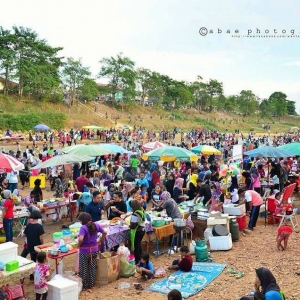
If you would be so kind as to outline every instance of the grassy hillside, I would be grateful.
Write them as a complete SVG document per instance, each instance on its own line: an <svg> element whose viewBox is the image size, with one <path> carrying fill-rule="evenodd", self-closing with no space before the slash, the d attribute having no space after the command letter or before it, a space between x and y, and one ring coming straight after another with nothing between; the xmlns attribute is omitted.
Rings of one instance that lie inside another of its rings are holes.
<svg viewBox="0 0 300 300"><path fill-rule="evenodd" d="M123 112L121 106L116 106L95 102L85 104L79 103L69 108L63 104L54 104L46 102L40 102L28 99L19 101L14 97L7 97L0 94L0 108L3 113L22 114L49 112L59 112L65 114L66 118L64 126L66 129L73 128L79 128L85 125L96 125L103 126L107 128L116 127L120 124L143 126L149 129L159 130L162 129L171 129L178 127L185 130L193 128L203 128L220 130L223 132L227 129L231 131L238 129L246 133L253 129L257 132L264 133L261 125L270 123L272 134L276 132L280 133L288 131L290 127L298 126L300 118L296 117L287 117L280 120L277 118L246 117L237 114L220 112L215 112L209 113L186 109L177 110L171 109L166 110L156 107L145 107L135 104L124 105ZM48 120L43 120L46 125ZM2 127L2 131L6 129Z"/></svg>

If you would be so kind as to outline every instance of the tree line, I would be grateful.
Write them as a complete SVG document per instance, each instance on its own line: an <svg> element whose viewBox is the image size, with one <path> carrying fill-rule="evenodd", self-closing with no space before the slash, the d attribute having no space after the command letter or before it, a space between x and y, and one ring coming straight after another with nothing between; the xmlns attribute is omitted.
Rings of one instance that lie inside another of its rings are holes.
<svg viewBox="0 0 300 300"><path fill-rule="evenodd" d="M111 99L115 101L117 92L122 91L123 102L133 101L139 96L143 105L147 99L153 99L155 103L177 107L186 106L194 107L200 110L211 110L215 109L229 111L246 115L260 114L264 116L273 116L296 115L295 102L287 99L287 95L279 91L272 93L268 99L261 99L250 90L243 90L237 95L224 95L223 83L215 79L211 79L204 83L202 76L197 76L196 80L191 82L176 80L167 75L145 68L135 68L135 62L121 53L114 57L103 58L100 62L100 70L97 77L108 80L107 86L98 86L92 77L89 67L83 66L81 59L75 59L71 57L64 58L59 55L62 47L51 47L46 40L40 38L36 32L28 28L13 26L11 30L0 27L0 75L3 79L3 94L17 93L20 100L24 96L38 100L57 102L62 101L67 95L69 99L69 104L73 105L78 100L90 101L100 95L110 95ZM13 80L18 81L18 86L13 88L11 84Z"/></svg>

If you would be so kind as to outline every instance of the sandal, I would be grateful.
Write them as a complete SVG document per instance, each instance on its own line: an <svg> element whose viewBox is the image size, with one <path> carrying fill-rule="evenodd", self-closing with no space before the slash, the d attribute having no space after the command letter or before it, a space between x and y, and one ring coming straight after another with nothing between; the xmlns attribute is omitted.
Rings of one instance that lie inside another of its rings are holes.
<svg viewBox="0 0 300 300"><path fill-rule="evenodd" d="M239 279L243 277L244 277L244 273L240 272L239 271L235 277L238 279Z"/></svg>
<svg viewBox="0 0 300 300"><path fill-rule="evenodd" d="M234 268L229 268L227 271L227 273L232 274L236 274L237 273Z"/></svg>

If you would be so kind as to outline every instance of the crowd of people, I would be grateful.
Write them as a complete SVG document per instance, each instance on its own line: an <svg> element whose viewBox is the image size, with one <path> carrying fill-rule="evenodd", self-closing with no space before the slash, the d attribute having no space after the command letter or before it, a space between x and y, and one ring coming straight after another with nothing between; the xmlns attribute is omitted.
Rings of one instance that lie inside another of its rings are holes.
<svg viewBox="0 0 300 300"><path fill-rule="evenodd" d="M278 200L278 207L282 206L281 196L284 188L291 181L290 170L298 170L299 162L297 158L270 161L261 157L255 159L245 156L243 161L237 162L243 170L241 176L232 174L220 176L220 163L231 155L231 147L239 142L236 134L221 134L216 131L193 130L182 136L181 147L195 146L200 142L210 143L227 154L222 158L212 156L201 156L198 162L185 162L177 161L169 163L143 161L139 155L126 155L118 154L96 157L93 163L96 169L90 170L87 163L73 165L72 175L66 175L61 167L54 167L41 171L46 172L51 188L57 197L62 196L77 200L76 214L82 225L79 235L79 257L80 273L84 288L91 288L95 283L96 261L98 250L97 232L103 233L100 242L105 238L105 233L100 225L94 223L104 218L111 220L117 217L130 217L130 245L135 257L137 268L141 275L150 278L154 275L155 270L149 259L149 254L142 251L141 242L145 234L146 209L157 211L166 210L167 216L173 219L182 217L178 205L187 200L199 201L210 211L222 211L224 201L229 198L234 203L246 204L246 210L249 217L248 229L255 229L262 200L263 188L261 183L264 179L272 180L272 190ZM22 189L28 185L31 167L60 152L54 150L50 140L49 146L46 140L41 150L36 144L31 150L28 145L23 153L17 145L15 157L24 163L25 169L19 172L11 172L0 177L0 191L3 197L2 210L3 223L7 241L12 241L12 228L13 208L16 203L21 203L30 209L33 220L38 220L36 203L44 199L39 178L29 195L21 196L17 186L21 180ZM27 239L22 257L30 254L32 260L38 261L38 265L45 265L45 257L36 257L32 250L35 245L43 243L43 233L42 224L29 229L24 232ZM274 280L267 269L256 270L258 280L256 284L258 290L260 285L265 299L276 299L267 297L268 293L274 295L269 286ZM187 248L181 247L182 259L173 263L171 268L179 268L184 271L191 270L191 262ZM120 139L120 144L134 151L141 148L137 138L130 140L128 133ZM289 230L283 229L278 234L278 249L286 250ZM244 143L244 147L249 149L249 146L258 147L260 142L267 143L269 138L254 140L250 136ZM174 291L168 299L179 299ZM162 132L157 135L164 139L166 133ZM157 137L151 132L147 132L148 137ZM38 294L45 294L46 290L37 290ZM71 135L73 142L77 132ZM16 202L12 195L19 197ZM226 184L228 175L230 184ZM135 136L142 136L143 131ZM39 223L33 221L32 226ZM174 136L178 132L174 129ZM32 232L36 233L33 238Z"/></svg>

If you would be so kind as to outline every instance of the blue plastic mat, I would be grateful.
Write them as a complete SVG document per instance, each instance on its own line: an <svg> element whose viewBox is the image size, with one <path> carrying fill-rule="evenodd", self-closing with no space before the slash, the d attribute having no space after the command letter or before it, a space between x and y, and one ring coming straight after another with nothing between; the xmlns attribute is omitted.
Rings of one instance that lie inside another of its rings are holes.
<svg viewBox="0 0 300 300"><path fill-rule="evenodd" d="M211 282L218 276L219 276L224 269L228 265L226 264L208 263L194 262L192 270L189 272L178 271L174 273L168 277L160 281L154 283L146 289L147 290L160 293L167 294L173 289L175 288L181 292L183 298L187 298L197 293L201 290ZM172 281L169 279L171 276L176 278Z"/></svg>

